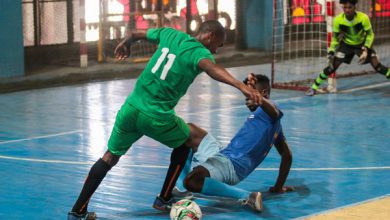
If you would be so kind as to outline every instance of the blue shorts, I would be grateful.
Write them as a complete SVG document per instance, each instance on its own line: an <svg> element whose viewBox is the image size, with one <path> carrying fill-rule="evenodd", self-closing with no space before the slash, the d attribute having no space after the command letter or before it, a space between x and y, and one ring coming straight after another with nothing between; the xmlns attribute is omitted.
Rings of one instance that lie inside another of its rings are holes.
<svg viewBox="0 0 390 220"><path fill-rule="evenodd" d="M208 158L214 155L219 152L222 148L222 144L215 139L211 134L207 134L202 140L198 147L198 151L194 153L192 160L191 168L193 168L200 165L200 164L205 162Z"/></svg>
<svg viewBox="0 0 390 220"><path fill-rule="evenodd" d="M220 153L218 153L213 156L209 158L205 162L200 165L204 167L209 171L211 178L230 185L235 185L239 183L240 181L239 177L237 175L231 160L224 155Z"/></svg>
<svg viewBox="0 0 390 220"><path fill-rule="evenodd" d="M231 185L235 185L240 182L240 180L237 175L231 160L224 155L218 152L222 149L222 145L209 133L202 141L199 146L197 151L194 155L192 162L192 167L195 167L199 165L204 167L210 172L210 177L221 182Z"/></svg>

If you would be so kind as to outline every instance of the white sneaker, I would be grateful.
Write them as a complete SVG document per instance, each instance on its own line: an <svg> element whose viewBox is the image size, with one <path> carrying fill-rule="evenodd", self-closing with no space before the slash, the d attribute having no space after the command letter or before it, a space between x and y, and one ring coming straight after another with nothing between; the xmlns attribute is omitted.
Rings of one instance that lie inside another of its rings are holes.
<svg viewBox="0 0 390 220"><path fill-rule="evenodd" d="M327 89L329 93L336 93L337 91L337 82L336 78L328 78L328 84Z"/></svg>
<svg viewBox="0 0 390 220"><path fill-rule="evenodd" d="M262 196L260 192L252 192L247 199L243 201L242 205L247 206L254 210L254 211L261 212L263 208Z"/></svg>

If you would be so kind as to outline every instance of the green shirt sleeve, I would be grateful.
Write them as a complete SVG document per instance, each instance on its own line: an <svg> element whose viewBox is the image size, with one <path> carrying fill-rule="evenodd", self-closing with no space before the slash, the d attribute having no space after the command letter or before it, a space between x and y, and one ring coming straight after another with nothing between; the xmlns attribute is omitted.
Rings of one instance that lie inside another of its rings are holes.
<svg viewBox="0 0 390 220"><path fill-rule="evenodd" d="M194 58L195 60L194 64L194 68L196 68L198 72L202 72L203 71L199 66L199 62L204 59L208 59L215 64L216 62L214 56L208 51L203 50L203 51L198 52L198 55Z"/></svg>
<svg viewBox="0 0 390 220"><path fill-rule="evenodd" d="M374 40L374 35L370 21L368 16L366 15L363 20L362 24L363 24L364 31L366 32L366 38L364 44L365 47L370 48L371 48Z"/></svg>
<svg viewBox="0 0 390 220"><path fill-rule="evenodd" d="M154 43L158 44L160 41L161 32L162 32L164 28L151 28L147 30L146 36L147 40L153 43Z"/></svg>
<svg viewBox="0 0 390 220"><path fill-rule="evenodd" d="M338 39L340 32L339 24L339 20L337 17L335 20L334 18L333 25L333 30L331 42L330 49L329 47L328 52L335 52L335 51L339 44L339 40Z"/></svg>

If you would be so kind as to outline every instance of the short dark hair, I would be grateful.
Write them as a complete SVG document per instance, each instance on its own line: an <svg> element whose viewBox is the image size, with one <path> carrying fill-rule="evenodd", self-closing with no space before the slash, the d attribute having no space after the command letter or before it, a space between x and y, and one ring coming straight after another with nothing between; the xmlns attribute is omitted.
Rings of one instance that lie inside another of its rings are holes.
<svg viewBox="0 0 390 220"><path fill-rule="evenodd" d="M270 81L268 77L262 74L256 74L255 76L257 80L256 84L258 84L261 88L265 89L266 88L270 88Z"/></svg>
<svg viewBox="0 0 390 220"><path fill-rule="evenodd" d="M198 32L199 34L211 32L218 36L222 36L221 37L225 36L225 30L221 23L219 21L215 20L208 20L204 22L200 25Z"/></svg>
<svg viewBox="0 0 390 220"><path fill-rule="evenodd" d="M340 0L340 4L344 4L349 3L355 5L358 3L358 0Z"/></svg>

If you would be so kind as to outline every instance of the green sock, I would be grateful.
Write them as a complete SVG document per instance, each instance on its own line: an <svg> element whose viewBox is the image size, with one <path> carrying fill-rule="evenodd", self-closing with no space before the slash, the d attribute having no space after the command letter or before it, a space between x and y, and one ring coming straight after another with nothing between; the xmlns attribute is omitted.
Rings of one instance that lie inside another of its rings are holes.
<svg viewBox="0 0 390 220"><path fill-rule="evenodd" d="M327 80L328 76L322 71L316 79L314 84L312 85L312 89L317 90L322 83L326 80Z"/></svg>

